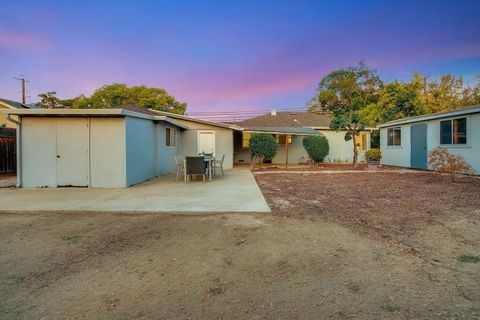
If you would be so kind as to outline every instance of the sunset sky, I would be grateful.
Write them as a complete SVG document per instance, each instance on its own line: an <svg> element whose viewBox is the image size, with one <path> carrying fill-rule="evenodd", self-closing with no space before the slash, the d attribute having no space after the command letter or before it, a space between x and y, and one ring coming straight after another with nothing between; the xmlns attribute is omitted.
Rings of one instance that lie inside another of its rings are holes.
<svg viewBox="0 0 480 320"><path fill-rule="evenodd" d="M31 81L28 85L29 102L36 102L40 92L56 91L61 98L69 98L83 93L89 94L102 85L117 82L132 85L142 84L164 88L178 100L187 103L189 111L244 110L275 107L279 108L302 107L313 95L317 84L325 74L337 68L352 65L363 59L386 80L408 80L415 70L436 77L447 72L464 76L466 82L472 83L480 72L480 1L278 1L119 1L2 1L0 7L0 97L20 101L20 83L12 78L23 73Z"/></svg>

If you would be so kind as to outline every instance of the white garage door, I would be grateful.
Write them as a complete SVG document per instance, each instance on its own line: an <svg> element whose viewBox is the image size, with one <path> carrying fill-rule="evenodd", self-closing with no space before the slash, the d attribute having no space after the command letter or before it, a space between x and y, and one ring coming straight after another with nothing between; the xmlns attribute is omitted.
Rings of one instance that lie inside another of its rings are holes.
<svg viewBox="0 0 480 320"><path fill-rule="evenodd" d="M22 184L26 187L42 187L46 186L50 187L63 186L88 186L89 182L89 131L87 118L24 118L22 121Z"/></svg>
<svg viewBox="0 0 480 320"><path fill-rule="evenodd" d="M88 118L69 118L67 119L59 119L57 122L57 153L56 157L57 177L57 186L88 186L89 178L89 139Z"/></svg>

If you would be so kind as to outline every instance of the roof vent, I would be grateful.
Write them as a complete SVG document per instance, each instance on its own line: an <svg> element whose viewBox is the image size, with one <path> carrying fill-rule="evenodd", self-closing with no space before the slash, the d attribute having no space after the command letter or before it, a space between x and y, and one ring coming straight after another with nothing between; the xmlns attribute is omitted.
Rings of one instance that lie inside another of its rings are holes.
<svg viewBox="0 0 480 320"><path fill-rule="evenodd" d="M276 116L277 114L277 113L276 109L272 109L271 112L271 116Z"/></svg>

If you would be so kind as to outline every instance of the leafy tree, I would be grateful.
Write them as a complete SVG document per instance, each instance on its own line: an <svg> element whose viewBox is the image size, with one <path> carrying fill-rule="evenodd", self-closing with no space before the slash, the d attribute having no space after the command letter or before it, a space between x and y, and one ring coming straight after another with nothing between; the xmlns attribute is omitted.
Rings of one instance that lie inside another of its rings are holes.
<svg viewBox="0 0 480 320"><path fill-rule="evenodd" d="M384 85L379 94L379 100L375 103L369 104L365 109L361 110L360 114L365 122L372 126L375 126L382 123L406 117L420 115L424 113L423 102L420 93L418 83L414 82L406 83L396 81L385 85Z"/></svg>
<svg viewBox="0 0 480 320"><path fill-rule="evenodd" d="M252 135L249 141L249 147L252 160L258 160L261 164L265 160L271 160L276 155L278 146L275 139L272 135L268 134L256 134ZM254 161L252 161L252 166L253 164Z"/></svg>
<svg viewBox="0 0 480 320"><path fill-rule="evenodd" d="M469 85L465 86L464 83L463 78L448 74L441 76L440 79L427 81L429 77L425 77L418 73L415 73L411 83L416 86L424 107L425 113L431 113L451 111L464 107L473 105L480 104L480 82L472 86Z"/></svg>
<svg viewBox="0 0 480 320"><path fill-rule="evenodd" d="M38 95L41 99L41 100L37 105L42 107L43 108L50 109L63 108L62 104L60 103L60 99L56 96L56 92L52 91L44 93Z"/></svg>
<svg viewBox="0 0 480 320"><path fill-rule="evenodd" d="M380 130L372 130L370 137L371 135L370 147L373 148L380 148Z"/></svg>
<svg viewBox="0 0 480 320"><path fill-rule="evenodd" d="M129 87L124 84L114 83L116 84L106 85L101 88L96 90L90 97L80 96L75 99L72 104L74 108L102 108L130 104L135 104L146 108L175 113L184 114L186 109L186 104L176 101L174 97L169 95L164 89L158 88L152 88L144 86L135 86Z"/></svg>
<svg viewBox="0 0 480 320"><path fill-rule="evenodd" d="M332 116L329 126L332 130L339 131L345 131L345 141L353 140L353 166L356 167L358 156L356 137L364 128L365 122L361 117L361 111L371 104L377 103L380 91L383 85L383 83L374 70L370 69L361 61L358 66L340 69L332 72L323 78L319 84L316 95L310 102L309 111L316 112L330 112Z"/></svg>
<svg viewBox="0 0 480 320"><path fill-rule="evenodd" d="M325 158L329 152L329 146L328 139L324 136L308 136L303 139L303 146L310 158L315 163L323 162Z"/></svg>

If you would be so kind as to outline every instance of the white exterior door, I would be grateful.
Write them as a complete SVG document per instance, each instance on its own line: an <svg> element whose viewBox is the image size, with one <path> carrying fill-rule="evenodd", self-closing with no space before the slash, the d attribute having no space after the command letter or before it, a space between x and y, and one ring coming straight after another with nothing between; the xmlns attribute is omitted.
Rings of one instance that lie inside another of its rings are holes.
<svg viewBox="0 0 480 320"><path fill-rule="evenodd" d="M215 156L215 131L199 131L198 134L198 153L211 153Z"/></svg>
<svg viewBox="0 0 480 320"><path fill-rule="evenodd" d="M89 186L89 131L87 118L65 118L57 120L57 151L56 155L57 173L57 186Z"/></svg>

